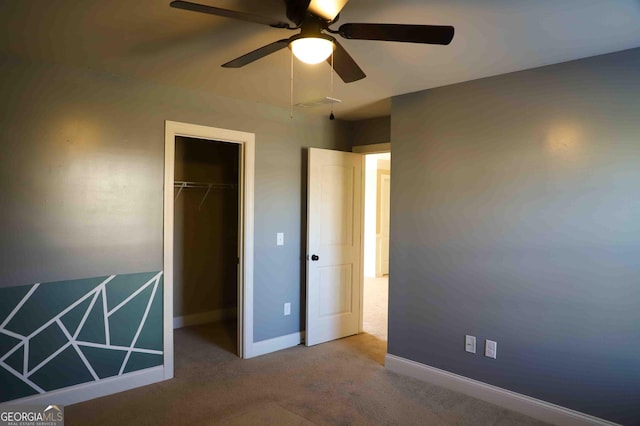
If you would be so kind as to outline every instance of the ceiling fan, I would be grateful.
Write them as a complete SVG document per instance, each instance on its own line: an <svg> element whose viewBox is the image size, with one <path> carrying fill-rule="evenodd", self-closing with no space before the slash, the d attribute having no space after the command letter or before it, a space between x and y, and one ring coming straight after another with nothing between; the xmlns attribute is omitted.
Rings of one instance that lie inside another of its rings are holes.
<svg viewBox="0 0 640 426"><path fill-rule="evenodd" d="M285 0L287 17L294 25L284 22L279 22L266 17L179 0L170 2L170 7L236 19L288 30L300 30L298 33L286 39L279 40L257 49L222 65L227 68L237 68L242 67L289 46L296 57L305 63L314 64L326 61L333 65L335 71L346 84L364 78L366 75L344 48L331 34L337 34L346 39L375 40L447 45L453 40L454 28L450 26L389 24L355 23L342 24L337 30L328 28L338 21L340 12L349 0Z"/></svg>

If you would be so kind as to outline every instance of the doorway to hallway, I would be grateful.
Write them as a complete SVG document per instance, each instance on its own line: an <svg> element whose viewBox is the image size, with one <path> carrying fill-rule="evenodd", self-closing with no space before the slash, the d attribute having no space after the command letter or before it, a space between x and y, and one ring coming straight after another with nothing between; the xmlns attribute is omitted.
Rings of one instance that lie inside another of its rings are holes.
<svg viewBox="0 0 640 426"><path fill-rule="evenodd" d="M365 156L364 238L363 293L363 312L362 331L372 335L381 340L387 341L388 329L388 297L389 275L389 224L390 202L390 182L391 176L390 159L391 153L385 153L369 154Z"/></svg>

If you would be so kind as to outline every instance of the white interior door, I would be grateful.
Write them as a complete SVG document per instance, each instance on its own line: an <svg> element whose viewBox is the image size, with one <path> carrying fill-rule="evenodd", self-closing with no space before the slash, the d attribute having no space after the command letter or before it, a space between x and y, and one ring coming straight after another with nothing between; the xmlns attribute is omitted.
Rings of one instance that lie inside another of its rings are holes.
<svg viewBox="0 0 640 426"><path fill-rule="evenodd" d="M310 148L308 165L307 280L306 345L310 346L359 333L359 322L361 315L361 255L362 187L363 177L362 168L363 158L361 154Z"/></svg>

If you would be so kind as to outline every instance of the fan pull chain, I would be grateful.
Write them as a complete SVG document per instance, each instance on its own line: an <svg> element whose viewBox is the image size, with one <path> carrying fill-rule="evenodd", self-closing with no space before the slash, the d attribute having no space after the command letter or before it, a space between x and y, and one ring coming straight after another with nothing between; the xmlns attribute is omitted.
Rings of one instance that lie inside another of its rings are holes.
<svg viewBox="0 0 640 426"><path fill-rule="evenodd" d="M291 50L291 69L290 90L290 119L293 119L293 103L294 81L294 58L293 49L289 49Z"/></svg>
<svg viewBox="0 0 640 426"><path fill-rule="evenodd" d="M330 116L330 120L333 120L335 117L333 112L334 106L333 94L334 86L334 50L332 50L331 55L331 66L330 87L330 103L331 107Z"/></svg>

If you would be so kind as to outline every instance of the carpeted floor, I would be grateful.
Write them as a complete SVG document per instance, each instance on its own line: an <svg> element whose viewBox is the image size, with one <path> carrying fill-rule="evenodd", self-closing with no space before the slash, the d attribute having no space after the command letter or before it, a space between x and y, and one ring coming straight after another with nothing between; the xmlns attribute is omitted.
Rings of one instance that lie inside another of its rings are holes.
<svg viewBox="0 0 640 426"><path fill-rule="evenodd" d="M378 278L368 277L364 277L363 310L363 331L374 336L380 340L387 341L388 327L388 276Z"/></svg>
<svg viewBox="0 0 640 426"><path fill-rule="evenodd" d="M64 407L67 425L341 425L542 425L537 421L461 394L386 371L383 366L386 342L366 333L309 348L300 346L249 360L241 360L233 354L235 344L234 325L210 324L175 331L175 379L75 405Z"/></svg>

